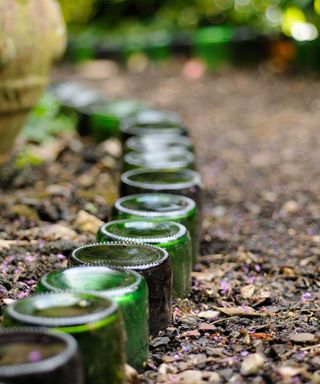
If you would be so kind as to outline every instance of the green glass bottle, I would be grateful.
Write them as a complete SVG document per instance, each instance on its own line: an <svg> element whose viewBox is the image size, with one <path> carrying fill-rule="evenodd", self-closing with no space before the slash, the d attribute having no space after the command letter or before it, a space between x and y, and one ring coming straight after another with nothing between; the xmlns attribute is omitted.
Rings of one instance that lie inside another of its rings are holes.
<svg viewBox="0 0 320 384"><path fill-rule="evenodd" d="M105 102L107 101L106 96L95 88L89 87L85 84L79 82L71 81L64 81L50 85L49 90L59 101L65 111L78 110L76 109Z"/></svg>
<svg viewBox="0 0 320 384"><path fill-rule="evenodd" d="M97 234L97 240L100 242L114 241L119 242L134 242L144 244L151 244L165 249L168 253L171 259L173 275L173 281L172 292L173 298L185 298L189 293L191 286L192 250L191 238L185 226L181 224L172 221L158 222L143 220L119 220L112 221L101 226Z"/></svg>
<svg viewBox="0 0 320 384"><path fill-rule="evenodd" d="M192 258L194 265L197 261L199 252L199 234L198 211L196 204L193 200L185 196L162 193L155 193L151 194L138 194L126 196L119 199L115 202L112 211L112 219L146 219L156 221L174 221L183 224L188 230L190 234L192 242Z"/></svg>
<svg viewBox="0 0 320 384"><path fill-rule="evenodd" d="M126 345L126 355L128 364L132 366L137 370L141 370L148 357L149 320L148 317L148 292L145 280L141 275L134 271L124 270L114 270L107 267L99 266L81 266L58 271L54 271L42 276L37 285L38 292L82 291L99 294L112 299L117 302L122 312L127 336Z"/></svg>
<svg viewBox="0 0 320 384"><path fill-rule="evenodd" d="M172 296L172 269L170 259L167 252L163 249L149 245L137 244L111 243L96 243L82 246L73 251L71 258L74 263L85 265L101 265L117 269L125 269L134 270L142 274L146 280L148 285L149 299L149 327L151 335L156 335L160 330L164 330L172 320L171 306Z"/></svg>
<svg viewBox="0 0 320 384"><path fill-rule="evenodd" d="M101 141L106 139L110 137L120 137L120 124L122 120L130 117L147 108L147 106L136 100L124 99L122 100L117 100L103 104L104 105L98 105L92 112L90 120L91 130L93 135L97 141Z"/></svg>
<svg viewBox="0 0 320 384"><path fill-rule="evenodd" d="M162 192L187 196L196 202L199 212L202 210L202 181L200 173L192 170L184 169L158 169L137 169L135 170L127 171L121 175L120 192L120 196L126 196L132 194Z"/></svg>
<svg viewBox="0 0 320 384"><path fill-rule="evenodd" d="M142 111L136 114L133 118L127 119L121 123L120 129L122 134L123 143L130 137L134 136L155 135L186 135L187 131L178 115L174 113L155 110L149 110Z"/></svg>
<svg viewBox="0 0 320 384"><path fill-rule="evenodd" d="M20 327L22 328L0 329L0 382L7 384L54 384L58 382L61 384L84 384L84 379L76 341L71 335L28 327Z"/></svg>
<svg viewBox="0 0 320 384"><path fill-rule="evenodd" d="M74 118L77 122L77 129L81 135L89 135L91 132L90 128L91 124L90 121L93 110L109 102L108 101L104 94L84 84L77 82L61 82L51 86L50 90L55 97L60 101L62 112Z"/></svg>
<svg viewBox="0 0 320 384"><path fill-rule="evenodd" d="M189 137L180 135L147 135L145 136L133 136L127 140L124 146L124 152L127 153L132 151L137 152L148 153L164 152L172 150L181 149L189 150L190 152L194 152L194 148L192 140Z"/></svg>
<svg viewBox="0 0 320 384"><path fill-rule="evenodd" d="M91 384L120 384L125 383L124 358L124 347L122 318L117 304L109 299L87 293L50 293L38 295L16 301L8 306L5 312L4 323L6 327L21 325L43 327L71 334L76 338L84 360L86 383Z"/></svg>
<svg viewBox="0 0 320 384"><path fill-rule="evenodd" d="M168 169L173 170L182 168L191 169L195 169L195 156L190 152L186 150L182 149L175 149L170 151L162 152L153 152L155 153L147 152L144 153L140 152L130 152L125 155L124 158L122 169L123 172L135 169L143 168L144 169L148 168L151 169Z"/></svg>
<svg viewBox="0 0 320 384"><path fill-rule="evenodd" d="M121 175L120 190L120 196L124 196L141 193L157 193L161 192L187 196L196 202L197 208L197 232L200 239L201 231L202 214L203 204L203 192L202 179L200 173L196 171L188 169L138 169L134 170L128 171Z"/></svg>

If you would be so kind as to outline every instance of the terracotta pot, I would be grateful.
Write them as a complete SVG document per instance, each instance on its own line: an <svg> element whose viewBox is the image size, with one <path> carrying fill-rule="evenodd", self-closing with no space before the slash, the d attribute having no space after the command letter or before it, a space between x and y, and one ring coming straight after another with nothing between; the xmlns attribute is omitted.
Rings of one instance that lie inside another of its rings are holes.
<svg viewBox="0 0 320 384"><path fill-rule="evenodd" d="M15 138L24 123L28 113L37 101L48 81L50 68L54 59L60 56L64 52L66 41L66 31L59 4L54 0L0 0L0 163L12 146Z"/></svg>

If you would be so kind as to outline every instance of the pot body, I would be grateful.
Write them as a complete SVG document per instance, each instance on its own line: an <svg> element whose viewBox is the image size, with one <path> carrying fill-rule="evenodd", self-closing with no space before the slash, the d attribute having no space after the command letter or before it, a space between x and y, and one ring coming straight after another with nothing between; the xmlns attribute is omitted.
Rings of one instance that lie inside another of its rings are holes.
<svg viewBox="0 0 320 384"><path fill-rule="evenodd" d="M54 59L58 57L63 53L66 43L66 31L60 8L56 0L0 0L0 161L10 149L18 132L24 123L28 113L37 101L48 81L50 68Z"/></svg>

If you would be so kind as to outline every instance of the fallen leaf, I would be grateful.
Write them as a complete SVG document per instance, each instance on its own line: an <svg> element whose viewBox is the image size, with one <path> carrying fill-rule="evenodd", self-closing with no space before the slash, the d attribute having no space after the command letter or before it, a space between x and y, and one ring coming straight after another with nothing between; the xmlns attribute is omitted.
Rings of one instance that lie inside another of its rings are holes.
<svg viewBox="0 0 320 384"><path fill-rule="evenodd" d="M295 343L312 343L316 341L316 337L314 334L308 333L291 333L288 337L290 341L294 342Z"/></svg>
<svg viewBox="0 0 320 384"><path fill-rule="evenodd" d="M170 342L170 338L168 337L157 337L150 342L150 346L154 348L158 348L159 347L168 345Z"/></svg>
<svg viewBox="0 0 320 384"><path fill-rule="evenodd" d="M238 306L236 307L217 307L217 311L218 310L228 316L233 316L252 317L263 317L267 315L267 313L263 312L259 312L252 308L253 307L245 306Z"/></svg>
<svg viewBox="0 0 320 384"><path fill-rule="evenodd" d="M210 282L214 279L215 275L211 272L192 272L192 277L196 278L198 281L203 282Z"/></svg>
<svg viewBox="0 0 320 384"><path fill-rule="evenodd" d="M251 284L246 286L245 286L241 288L241 294L243 298L248 299L246 298L251 298L255 291L255 286Z"/></svg>
<svg viewBox="0 0 320 384"><path fill-rule="evenodd" d="M183 332L182 336L189 337L198 337L200 336L200 332L197 330L192 330L184 332Z"/></svg>
<svg viewBox="0 0 320 384"><path fill-rule="evenodd" d="M199 330L202 331L212 331L216 329L216 327L212 324L205 323L201 323L199 326Z"/></svg>
<svg viewBox="0 0 320 384"><path fill-rule="evenodd" d="M202 319L207 319L205 320L213 319L217 318L219 315L219 311L215 311L209 310L207 311L203 311L198 313L198 317Z"/></svg>

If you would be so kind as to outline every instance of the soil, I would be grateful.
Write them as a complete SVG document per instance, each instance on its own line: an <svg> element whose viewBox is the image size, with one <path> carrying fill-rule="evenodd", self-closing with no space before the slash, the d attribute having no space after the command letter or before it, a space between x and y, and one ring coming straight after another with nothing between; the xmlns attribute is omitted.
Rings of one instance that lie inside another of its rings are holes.
<svg viewBox="0 0 320 384"><path fill-rule="evenodd" d="M100 75L89 67L78 70L66 67L55 75L60 78L97 77L93 83L112 97L137 98L162 108L180 112L186 121L196 145L199 167L204 179L205 205L200 262L194 267L192 292L188 299L176 302L174 306L174 322L166 331L150 341L150 359L145 373L140 376L142 383L320 383L320 272L319 267L320 245L320 162L319 157L320 79L298 75L273 73L266 64L254 70L227 69L192 80L180 64L147 69L138 73L123 70L107 62ZM106 222L112 201L116 198L119 172L119 144L113 140L96 145L73 134L56 137L56 156L48 156L44 164L16 171L8 164L2 172L0 203L0 299L2 308L12 300L32 294L37 280L45 272L66 266L71 251L77 246L95 239L94 233L101 220ZM21 139L16 151L25 144ZM50 150L42 144L45 154Z"/></svg>

